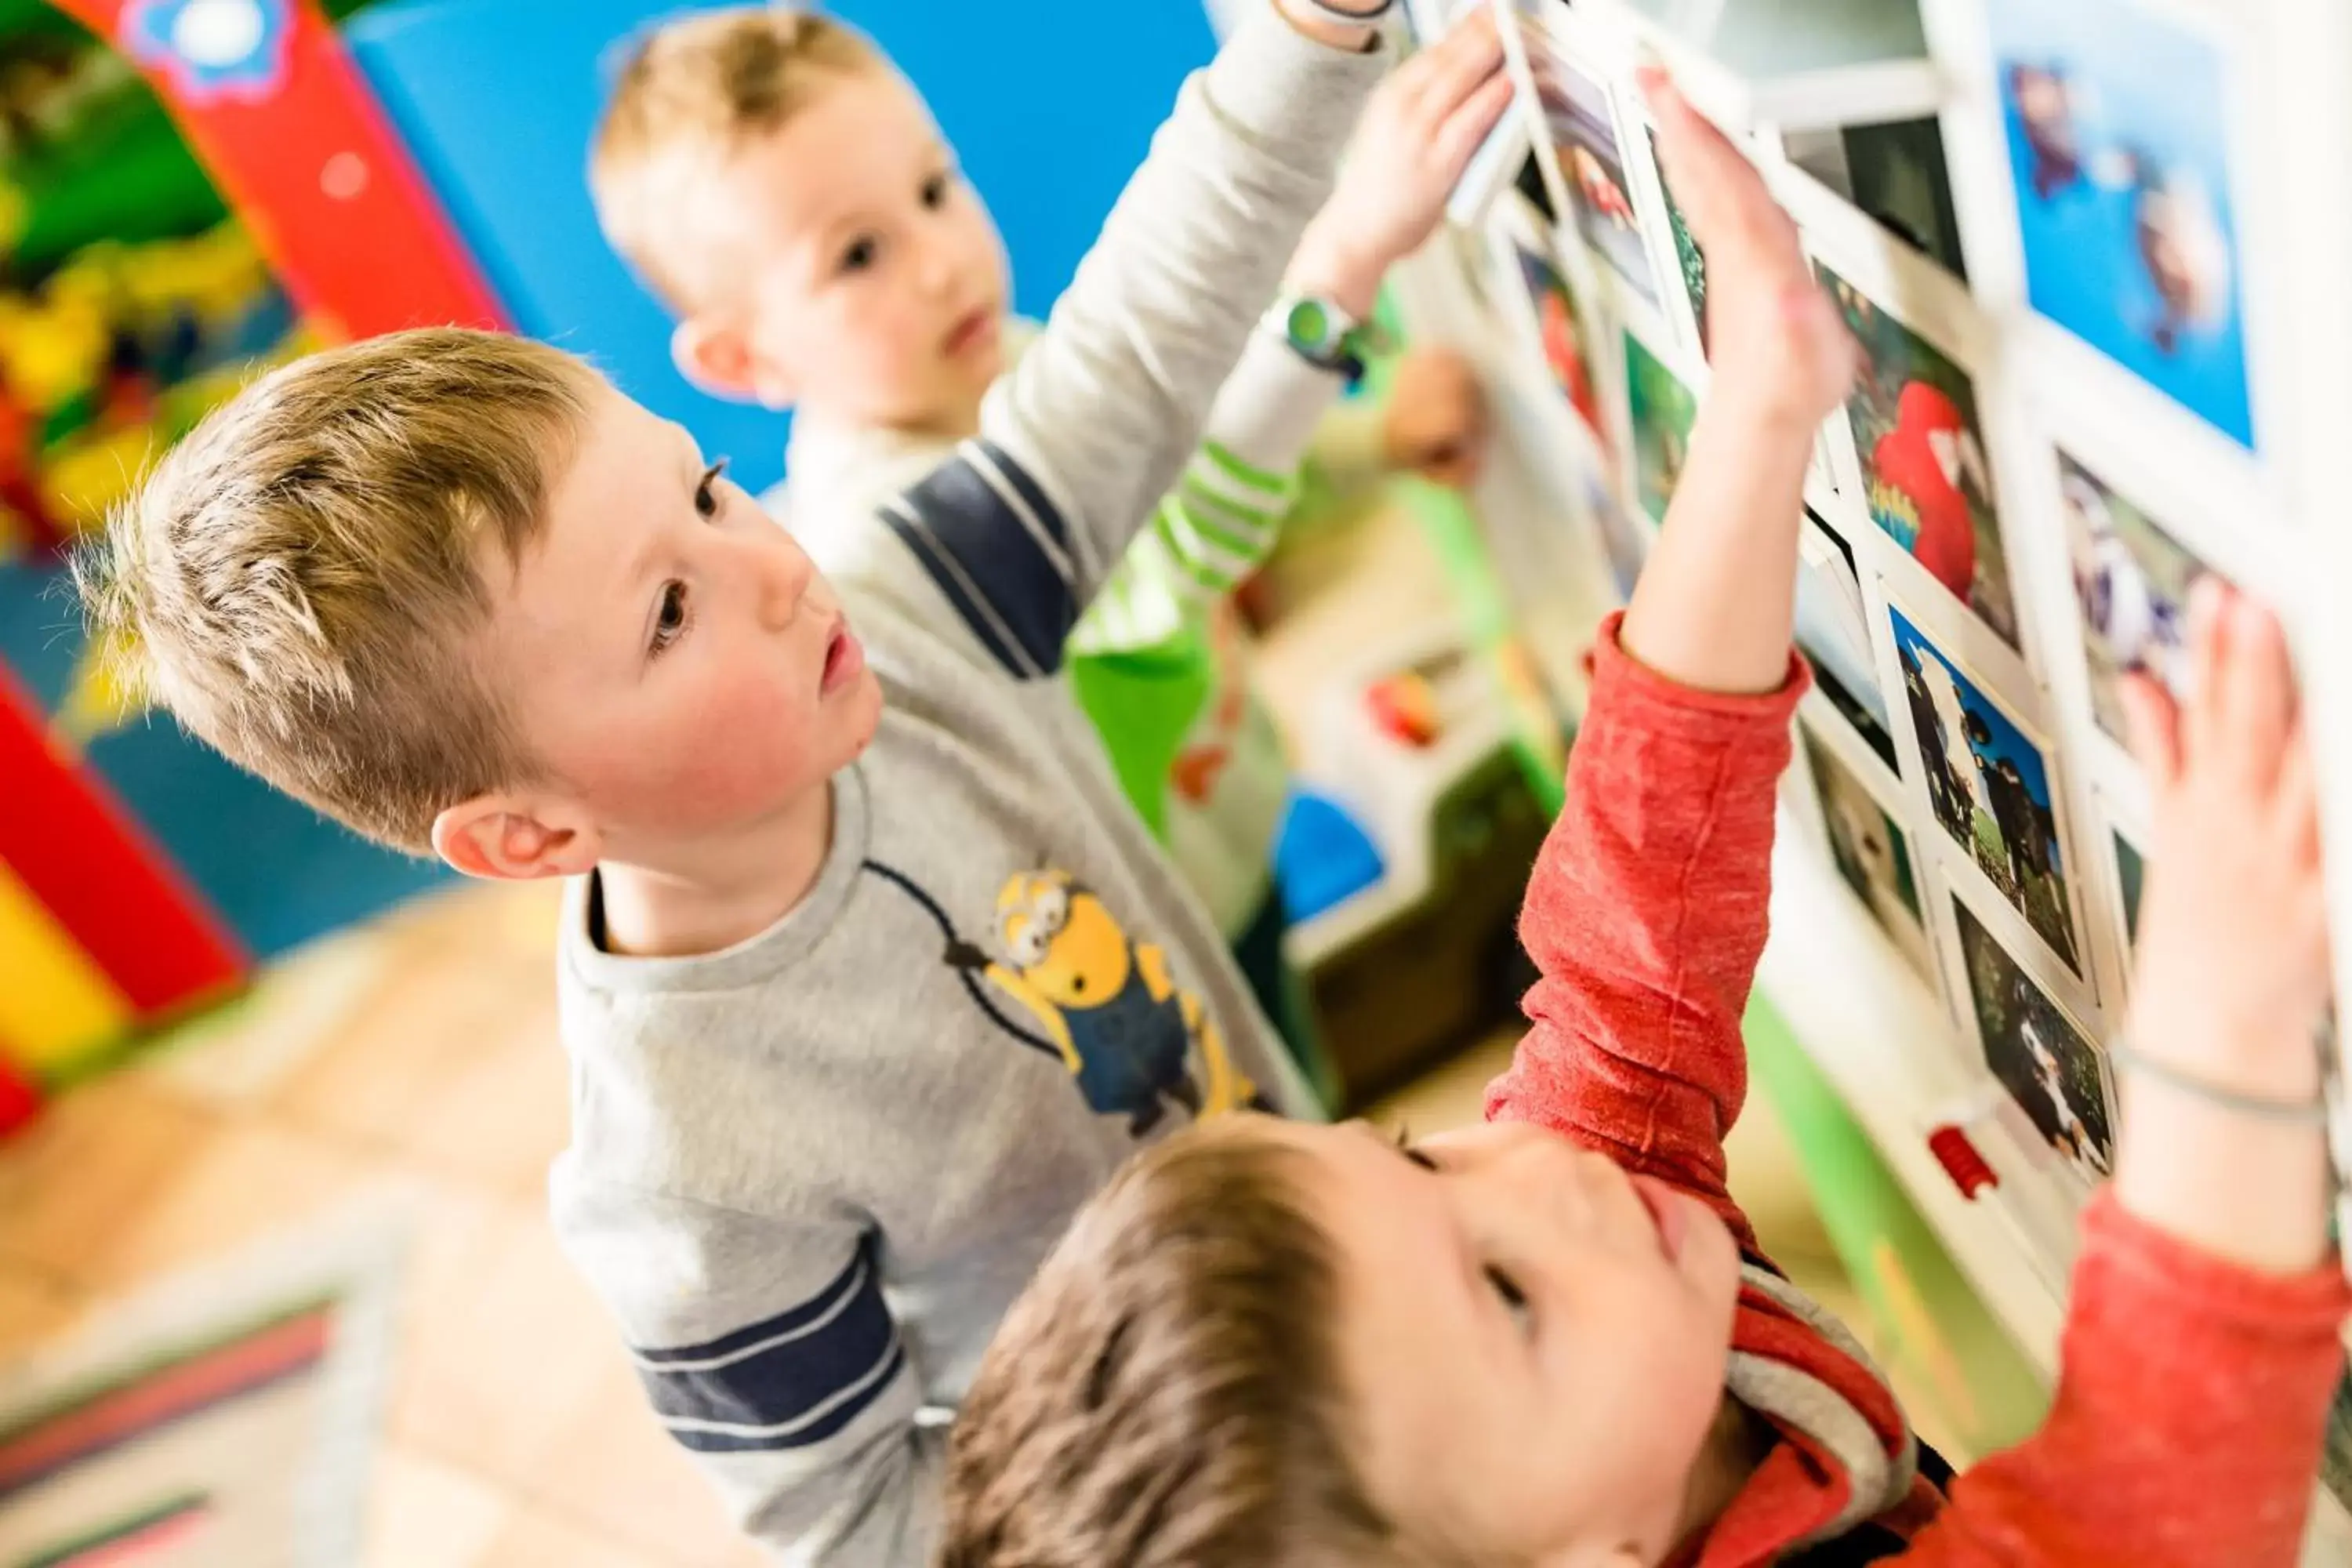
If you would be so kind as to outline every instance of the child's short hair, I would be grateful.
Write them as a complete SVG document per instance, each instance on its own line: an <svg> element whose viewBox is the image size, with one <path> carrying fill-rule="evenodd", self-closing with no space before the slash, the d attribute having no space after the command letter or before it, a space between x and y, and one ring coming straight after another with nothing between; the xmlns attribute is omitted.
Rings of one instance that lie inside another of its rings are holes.
<svg viewBox="0 0 2352 1568"><path fill-rule="evenodd" d="M674 20L651 30L628 55L593 140L589 174L592 195L607 238L673 309L684 311L698 306L679 268L667 263L662 239L671 224L665 194L674 188L677 158L720 163L754 137L773 133L803 110L824 81L886 68L885 58L867 37L844 23L790 4L733 5Z"/></svg>
<svg viewBox="0 0 2352 1568"><path fill-rule="evenodd" d="M1311 1213L1298 1175L1300 1156L1251 1129L1255 1117L1205 1123L1140 1153L1087 1206L1000 1328L951 1432L942 1568L1276 1568L1279 1565L1428 1563L1432 1554L1408 1548L1368 1496L1347 1447L1349 1401L1334 1338L1339 1279L1330 1241Z"/></svg>
<svg viewBox="0 0 2352 1568"><path fill-rule="evenodd" d="M387 335L319 353L271 373L208 417L156 467L75 566L95 639L190 730L237 763L377 840L424 854L438 811L483 792L525 781L530 772L473 638L491 604L481 574L493 547L511 564L540 529L548 490L585 415L595 374L563 352L506 334L437 328Z"/></svg>

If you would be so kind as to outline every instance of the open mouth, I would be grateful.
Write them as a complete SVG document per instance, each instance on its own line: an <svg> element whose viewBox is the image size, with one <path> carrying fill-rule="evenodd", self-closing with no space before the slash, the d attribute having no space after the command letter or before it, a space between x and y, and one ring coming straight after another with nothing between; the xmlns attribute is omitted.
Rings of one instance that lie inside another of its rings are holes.
<svg viewBox="0 0 2352 1568"><path fill-rule="evenodd" d="M1670 1261L1678 1260L1688 1225L1687 1210L1679 1195L1664 1184L1646 1176L1635 1175L1629 1178L1634 1193L1648 1212L1658 1235L1661 1248Z"/></svg>
<svg viewBox="0 0 2352 1568"><path fill-rule="evenodd" d="M944 341L943 349L949 358L961 358L982 352L994 343L998 331L998 312L992 308L983 307L971 311L958 321Z"/></svg>
<svg viewBox="0 0 2352 1568"><path fill-rule="evenodd" d="M857 676L866 668L862 647L844 621L837 625L826 647L821 683L821 694L829 695Z"/></svg>

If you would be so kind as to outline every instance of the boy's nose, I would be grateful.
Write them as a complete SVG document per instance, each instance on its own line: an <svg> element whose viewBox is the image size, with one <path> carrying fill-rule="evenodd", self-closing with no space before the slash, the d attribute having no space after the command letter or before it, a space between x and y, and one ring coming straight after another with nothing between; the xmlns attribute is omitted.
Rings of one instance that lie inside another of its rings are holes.
<svg viewBox="0 0 2352 1568"><path fill-rule="evenodd" d="M958 272L953 247L935 238L923 246L919 263L919 282L925 293L931 295L942 295L950 289Z"/></svg>
<svg viewBox="0 0 2352 1568"><path fill-rule="evenodd" d="M759 611L762 626L772 631L781 631L794 619L815 573L809 557L778 528L776 540L763 542L753 562L755 591L759 596Z"/></svg>

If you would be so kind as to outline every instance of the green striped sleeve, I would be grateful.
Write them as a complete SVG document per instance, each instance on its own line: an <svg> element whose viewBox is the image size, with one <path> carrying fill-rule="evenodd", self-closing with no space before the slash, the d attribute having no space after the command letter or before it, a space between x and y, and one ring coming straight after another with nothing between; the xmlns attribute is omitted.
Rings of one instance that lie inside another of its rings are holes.
<svg viewBox="0 0 2352 1568"><path fill-rule="evenodd" d="M1221 443L1212 439L1203 443L1200 456L1217 470L1244 489L1257 491L1279 501L1285 501L1293 482L1281 476L1246 462Z"/></svg>

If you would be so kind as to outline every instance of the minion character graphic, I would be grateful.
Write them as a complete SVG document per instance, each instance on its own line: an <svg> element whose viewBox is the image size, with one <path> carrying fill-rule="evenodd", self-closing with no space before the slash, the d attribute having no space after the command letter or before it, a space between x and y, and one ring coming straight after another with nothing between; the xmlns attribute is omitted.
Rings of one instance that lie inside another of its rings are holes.
<svg viewBox="0 0 2352 1568"><path fill-rule="evenodd" d="M1045 869L1014 875L1003 885L995 905L995 932L1002 960L962 942L951 949L949 962L968 973L976 971L1030 1016L1058 1053L1089 1107L1098 1113L1126 1115L1131 1135L1142 1137L1161 1123L1171 1103L1195 1116L1217 1114L1254 1103L1256 1088L1235 1069L1221 1033L1196 997L1176 987L1164 952L1154 943L1133 942L1100 898L1062 871Z"/></svg>

